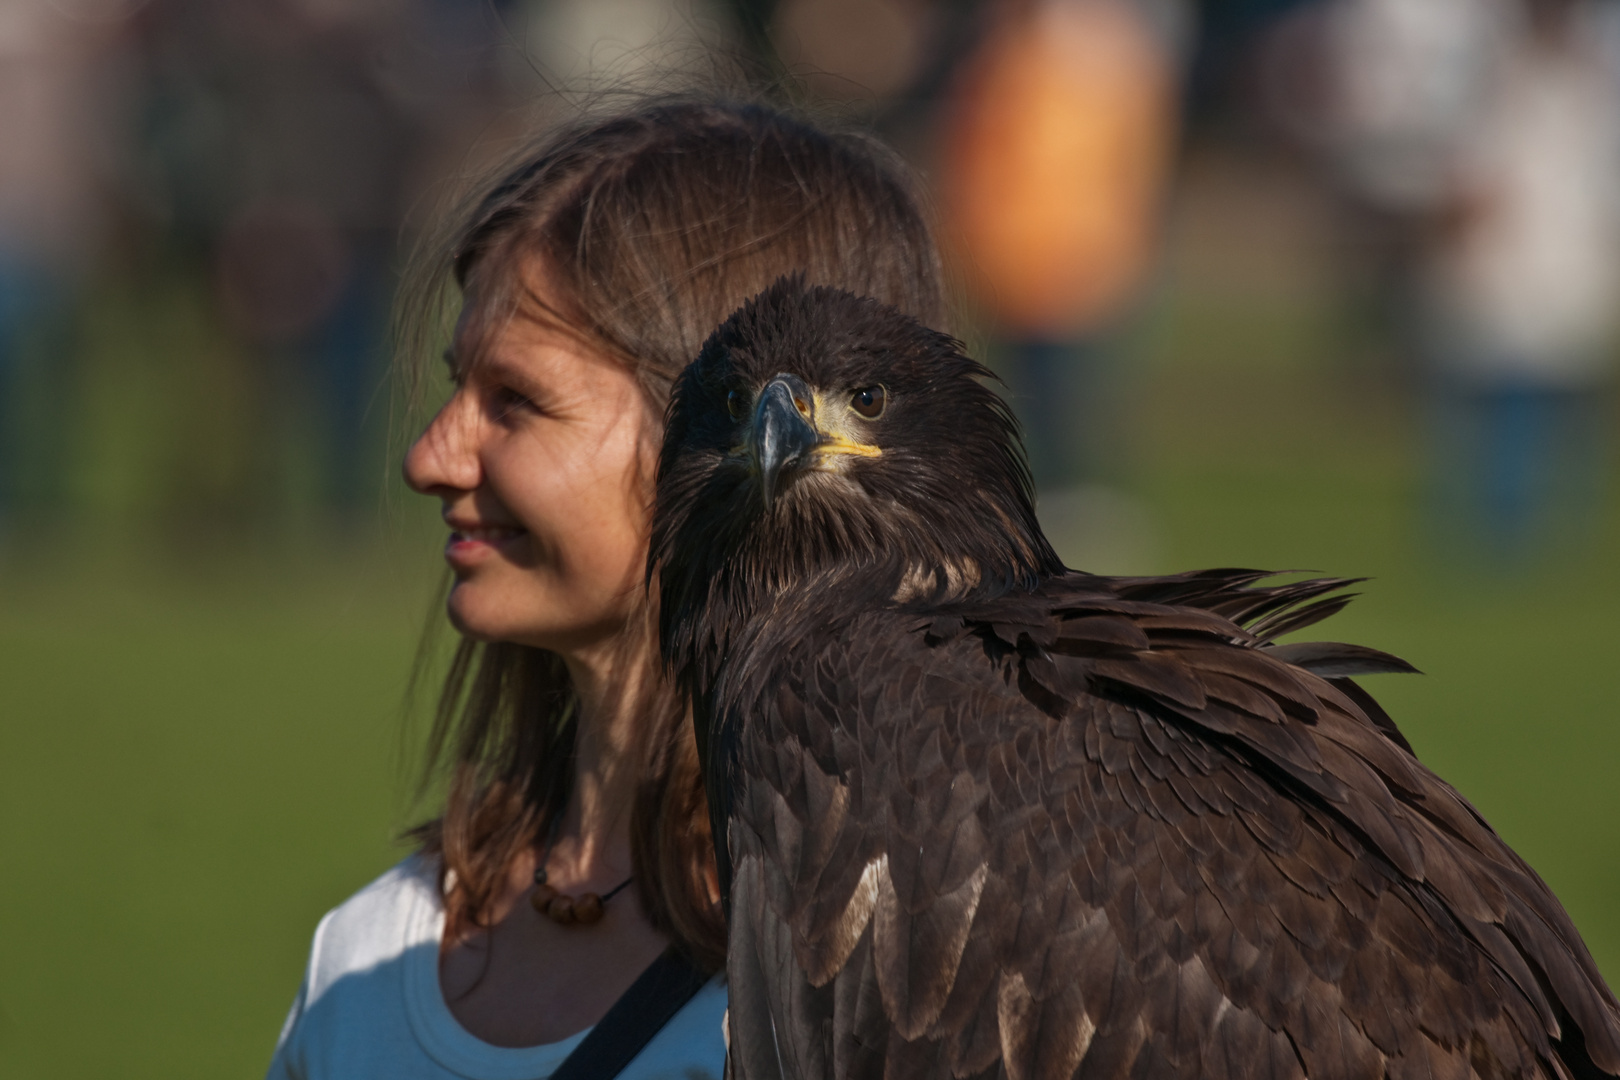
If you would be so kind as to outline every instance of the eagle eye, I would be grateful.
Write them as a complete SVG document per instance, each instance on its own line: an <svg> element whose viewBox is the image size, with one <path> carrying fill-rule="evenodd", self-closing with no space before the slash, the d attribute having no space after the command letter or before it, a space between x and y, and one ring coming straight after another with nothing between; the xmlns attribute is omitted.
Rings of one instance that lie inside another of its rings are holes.
<svg viewBox="0 0 1620 1080"><path fill-rule="evenodd" d="M852 395L851 406L857 414L867 419L875 419L882 415L886 406L887 396L885 388L880 385L858 389Z"/></svg>
<svg viewBox="0 0 1620 1080"><path fill-rule="evenodd" d="M726 399L727 410L733 421L742 419L746 411L746 401L742 393L734 389L729 392Z"/></svg>

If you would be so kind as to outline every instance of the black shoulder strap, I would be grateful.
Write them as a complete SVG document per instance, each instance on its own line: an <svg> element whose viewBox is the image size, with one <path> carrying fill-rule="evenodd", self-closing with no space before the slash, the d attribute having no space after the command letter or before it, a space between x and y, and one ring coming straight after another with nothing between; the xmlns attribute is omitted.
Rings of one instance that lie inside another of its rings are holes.
<svg viewBox="0 0 1620 1080"><path fill-rule="evenodd" d="M552 1074L549 1080L613 1080L647 1044L705 985L709 979L671 946L647 968Z"/></svg>

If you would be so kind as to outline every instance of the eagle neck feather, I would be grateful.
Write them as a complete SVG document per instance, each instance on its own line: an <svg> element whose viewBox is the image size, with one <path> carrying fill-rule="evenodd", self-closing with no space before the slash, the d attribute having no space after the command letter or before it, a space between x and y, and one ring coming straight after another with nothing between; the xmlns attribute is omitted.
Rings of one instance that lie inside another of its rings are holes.
<svg viewBox="0 0 1620 1080"><path fill-rule="evenodd" d="M1002 537L966 550L945 550L919 522L918 528L871 536L873 543L855 546L855 555L748 538L731 552L718 542L694 565L665 567L663 632L666 656L681 688L693 694L700 715L710 714L723 668L728 668L726 698L758 672L733 670L746 656L757 660L763 647L837 632L840 626L864 612L885 607L912 609L989 600L1013 590L1032 590L1052 570L1036 561L1030 548ZM867 601L850 606L849 597L864 597Z"/></svg>

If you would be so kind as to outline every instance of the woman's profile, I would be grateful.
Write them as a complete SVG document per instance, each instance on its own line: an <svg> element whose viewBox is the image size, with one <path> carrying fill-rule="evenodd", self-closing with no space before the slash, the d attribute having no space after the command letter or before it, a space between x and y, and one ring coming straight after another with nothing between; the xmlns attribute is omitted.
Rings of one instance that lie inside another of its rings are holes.
<svg viewBox="0 0 1620 1080"><path fill-rule="evenodd" d="M769 107L686 100L653 102L556 131L498 174L421 259L406 291L404 341L430 339L433 313L459 296L461 307L447 359L454 392L404 458L411 488L440 502L448 533L448 617L462 636L441 695L431 765L447 790L441 812L412 833L415 853L327 915L317 928L305 977L270 1066L270 1077L550 1077L577 1048L624 1042L616 1027L666 960L696 979L618 1075L716 1077L723 1071L724 937L706 808L689 723L661 668L644 574L651 487L669 387L711 330L741 303L786 273L876 298L938 326L943 310L937 256L905 168L883 147L859 135L834 134ZM400 361L420 373L420 347Z"/></svg>

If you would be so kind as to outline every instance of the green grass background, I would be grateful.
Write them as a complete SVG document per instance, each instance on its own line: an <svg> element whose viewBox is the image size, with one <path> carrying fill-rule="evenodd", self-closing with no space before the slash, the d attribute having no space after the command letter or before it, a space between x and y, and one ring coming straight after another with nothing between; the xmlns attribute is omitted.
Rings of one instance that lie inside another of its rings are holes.
<svg viewBox="0 0 1620 1080"><path fill-rule="evenodd" d="M374 541L325 545L318 537L261 548L199 542L153 548L98 525L47 543L11 535L0 562L0 1076L22 1078L259 1076L268 1060L319 915L401 856L393 837L409 819L407 679L439 574L431 507L405 502ZM1125 484L1150 523L1154 541L1101 571L1252 565L1374 577L1328 633L1403 654L1427 674L1368 680L1427 762L1468 796L1559 893L1609 977L1620 976L1620 623L1620 525L1610 504L1594 535L1521 572L1499 575L1427 540L1421 512L1418 419L1399 385L1346 361L1341 317L1309 290L1225 288L1173 261L1171 280L1131 355L1125 398L1132 461Z"/></svg>

